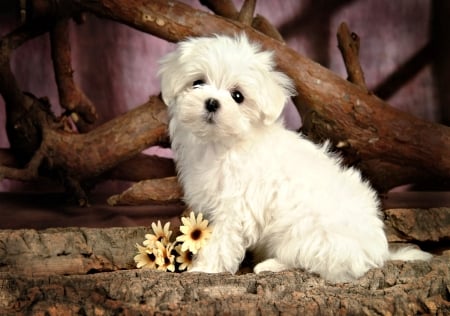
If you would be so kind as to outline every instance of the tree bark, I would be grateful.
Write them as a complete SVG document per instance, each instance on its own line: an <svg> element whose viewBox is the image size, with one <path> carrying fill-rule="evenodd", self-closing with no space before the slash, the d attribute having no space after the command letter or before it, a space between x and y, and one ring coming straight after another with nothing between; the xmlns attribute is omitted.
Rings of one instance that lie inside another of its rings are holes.
<svg viewBox="0 0 450 316"><path fill-rule="evenodd" d="M200 274L184 273L180 274L134 269L135 243L142 243L149 227L96 229L74 228L37 230L0 230L0 307L4 315L63 315L162 314L178 315L193 314L199 315L233 314L269 315L282 313L302 315L366 315L371 314L412 315L419 314L444 315L450 312L449 292L450 282L450 255L448 251L433 258L431 262L387 262L383 268L371 270L357 281L341 284L330 284L317 276L298 269L279 273L265 273L258 275L247 273L235 276L228 274Z"/></svg>
<svg viewBox="0 0 450 316"><path fill-rule="evenodd" d="M131 187L120 194L114 195L108 198L108 205L131 205L167 203L177 202L181 203L182 195L182 191L180 186L176 177L168 177L161 179L152 179L141 181L131 186Z"/></svg>
<svg viewBox="0 0 450 316"><path fill-rule="evenodd" d="M167 116L166 107L158 97L152 97L148 102L100 126L91 132L83 134L68 134L50 129L45 131L43 144L47 153L48 164L52 166L60 166L62 170L67 170L70 176L79 179L87 179L97 176L115 166L119 163L131 158L150 146L165 142L167 138Z"/></svg>
<svg viewBox="0 0 450 316"><path fill-rule="evenodd" d="M384 211L386 216L385 220L386 228L391 241L436 242L441 242L444 244L450 237L450 208L413 209L389 209Z"/></svg>

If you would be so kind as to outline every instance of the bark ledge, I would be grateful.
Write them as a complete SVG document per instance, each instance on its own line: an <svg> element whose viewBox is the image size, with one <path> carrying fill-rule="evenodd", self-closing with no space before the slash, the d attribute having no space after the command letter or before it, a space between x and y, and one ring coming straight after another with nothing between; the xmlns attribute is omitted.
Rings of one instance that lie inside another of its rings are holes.
<svg viewBox="0 0 450 316"><path fill-rule="evenodd" d="M26 229L0 231L0 308L3 315L130 315L141 314L190 315L217 315L226 314L273 315L283 313L290 315L371 315L375 314L392 315L412 315L417 314L446 315L450 313L450 251L445 251L428 262L389 262L381 269L373 269L354 283L336 284L327 283L317 276L300 270L260 274L246 273L241 275L184 273L180 274L133 269L134 243L142 241L149 228L139 227L124 228L91 229L83 228L58 228L39 231Z"/></svg>

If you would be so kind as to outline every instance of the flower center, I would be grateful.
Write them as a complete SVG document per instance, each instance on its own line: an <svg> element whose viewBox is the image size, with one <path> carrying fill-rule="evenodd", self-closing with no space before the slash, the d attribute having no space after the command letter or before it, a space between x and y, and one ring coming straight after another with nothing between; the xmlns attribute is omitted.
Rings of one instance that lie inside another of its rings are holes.
<svg viewBox="0 0 450 316"><path fill-rule="evenodd" d="M200 239L202 231L200 229L196 229L190 233L192 234L190 235L192 240L196 240Z"/></svg>
<svg viewBox="0 0 450 316"><path fill-rule="evenodd" d="M147 255L150 261L153 262L157 259L156 258L154 254L151 254L147 253Z"/></svg>

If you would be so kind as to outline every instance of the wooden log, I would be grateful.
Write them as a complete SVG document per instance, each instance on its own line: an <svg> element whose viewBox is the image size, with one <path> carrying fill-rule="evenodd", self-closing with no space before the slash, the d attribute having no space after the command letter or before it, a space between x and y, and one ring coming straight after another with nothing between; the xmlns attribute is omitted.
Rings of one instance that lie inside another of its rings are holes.
<svg viewBox="0 0 450 316"><path fill-rule="evenodd" d="M450 240L450 208L443 208L417 209L388 209L384 211L386 228L389 233L390 241L443 242Z"/></svg>
<svg viewBox="0 0 450 316"><path fill-rule="evenodd" d="M107 179L129 181L140 181L148 179L156 179L174 176L176 175L175 165L173 159L153 155L149 155L141 153L119 164L101 176L102 179ZM4 148L0 148L0 165L17 168L20 168L19 164L12 153L10 149Z"/></svg>
<svg viewBox="0 0 450 316"><path fill-rule="evenodd" d="M428 262L387 262L384 267L370 270L362 277L354 282L339 284L328 283L318 276L296 269L278 273L243 273L238 275L222 274L173 273L134 269L135 244L143 241L150 227L130 227L126 228L54 228L42 230L21 229L17 230L0 230L0 307L3 315L65 315L160 314L181 315L192 314L211 315L227 313L234 314L244 313L269 315L282 313L308 315L353 315L357 314L410 315L420 314L445 315L450 312L448 293L450 286L450 250L445 251ZM172 229L181 224L176 219L172 219Z"/></svg>
<svg viewBox="0 0 450 316"><path fill-rule="evenodd" d="M168 177L168 178L144 180L136 183L120 194L114 195L108 198L108 204L113 206L116 205L134 205L166 203L172 203L177 202L181 203L182 195L182 190L178 182L176 177Z"/></svg>
<svg viewBox="0 0 450 316"><path fill-rule="evenodd" d="M422 262L390 262L382 269L374 269L355 282L335 285L325 282L317 276L297 270L257 275L250 273L244 275L189 273L178 274L145 270L133 270L85 275L73 275L69 276L55 275L32 277L8 273L0 273L0 307L4 315L134 315L141 314L152 315L156 314L173 315L222 315L226 314L273 315L285 314L292 315L415 315L419 314L444 315L450 313L450 304L448 300L450 258L448 255L433 259L430 263Z"/></svg>
<svg viewBox="0 0 450 316"><path fill-rule="evenodd" d="M31 229L7 230L0 230L1 249L0 247L0 273L7 272L20 275L35 276L54 275L85 274L135 268L133 258L136 252L135 243L142 243L145 234L150 232L150 228L140 227L133 228L106 228L102 229L82 228L56 228L39 231Z"/></svg>
<svg viewBox="0 0 450 316"><path fill-rule="evenodd" d="M133 157L150 146L163 142L167 139L167 114L166 107L158 97L152 97L144 104L102 125L88 133L82 134L70 134L50 129L46 130L43 139L47 159L50 166L58 166L72 176L79 179L87 179L105 172L120 163Z"/></svg>

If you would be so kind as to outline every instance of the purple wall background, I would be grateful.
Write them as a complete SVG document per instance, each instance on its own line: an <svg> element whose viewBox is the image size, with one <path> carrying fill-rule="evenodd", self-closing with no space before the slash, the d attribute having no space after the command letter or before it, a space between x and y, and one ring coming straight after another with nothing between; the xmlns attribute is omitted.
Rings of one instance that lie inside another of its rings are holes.
<svg viewBox="0 0 450 316"><path fill-rule="evenodd" d="M431 1L415 0L358 0L310 0L306 1L287 0L283 1L259 1L256 10L279 28L290 46L300 53L320 63L345 78L346 74L340 53L337 47L336 31L340 23L344 21L361 37L360 57L368 87L373 88L407 59L428 42L430 34ZM173 48L172 44L122 25L88 15L85 23L81 25L71 24L72 58L76 81L85 93L96 105L100 117L98 122L102 123L145 102L150 95L159 93L159 83L155 75L158 59ZM48 96L56 114L60 112L50 55L48 34L27 43L15 51L12 60L12 67L22 88L38 96ZM393 106L427 120L441 121L441 111L434 89L435 84L431 64L425 68L388 101ZM5 117L3 99L0 98L0 147L9 147L4 127ZM0 35L6 34L18 22L10 19L11 15L4 12L0 16ZM296 128L301 124L296 110L290 104L284 114L290 127ZM0 191L16 190L20 187L14 182L2 181L0 185ZM194 0L184 2L205 10ZM243 1L235 1L238 8Z"/></svg>

